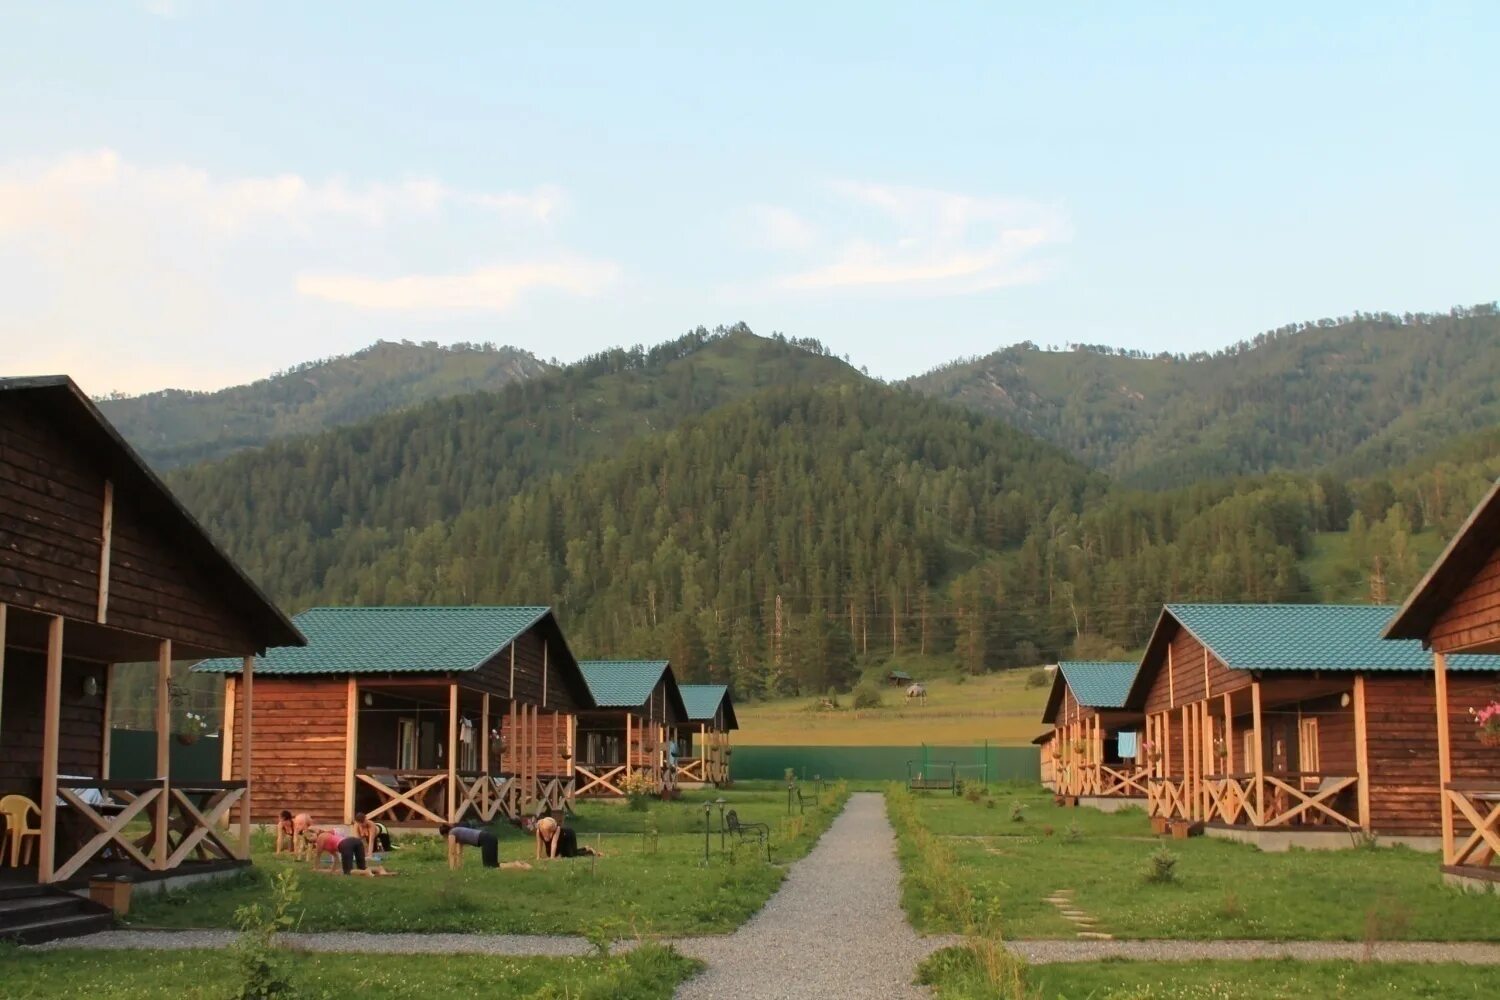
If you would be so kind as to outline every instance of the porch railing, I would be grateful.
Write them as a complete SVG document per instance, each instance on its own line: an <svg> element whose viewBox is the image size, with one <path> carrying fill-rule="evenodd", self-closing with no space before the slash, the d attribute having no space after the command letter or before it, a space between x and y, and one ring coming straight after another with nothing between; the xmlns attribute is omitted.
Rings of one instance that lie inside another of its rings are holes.
<svg viewBox="0 0 1500 1000"><path fill-rule="evenodd" d="M574 795L575 782L571 775L537 775L529 784L517 776L494 772L458 771L454 776L453 796L455 821L472 818L488 823L500 818L514 820L544 808L556 812L568 810ZM363 768L356 770L355 777L363 786L374 789L379 798L378 805L365 811L370 819L393 824L435 825L448 821L448 770Z"/></svg>
<svg viewBox="0 0 1500 1000"><path fill-rule="evenodd" d="M1282 772L1257 775L1246 773L1207 775L1195 782L1179 776L1155 776L1146 781L1149 814L1174 819L1199 819L1227 824L1268 828L1324 825L1350 829L1359 827L1358 821L1339 809L1338 797L1358 786L1358 777L1320 772ZM1194 801L1200 787L1204 800Z"/></svg>
<svg viewBox="0 0 1500 1000"><path fill-rule="evenodd" d="M1451 852L1445 847L1445 865L1452 867L1490 868L1500 853L1500 781L1451 781L1444 785L1443 793L1452 807L1454 816L1454 834Z"/></svg>
<svg viewBox="0 0 1500 1000"><path fill-rule="evenodd" d="M118 858L127 858L148 871L165 871L177 868L190 857L203 861L245 859L236 842L225 833L224 821L246 792L244 781L194 781L90 779L59 776L57 783L58 802L91 829L71 855L53 868L52 881L66 881L106 850ZM147 824L146 829L129 829L139 821Z"/></svg>

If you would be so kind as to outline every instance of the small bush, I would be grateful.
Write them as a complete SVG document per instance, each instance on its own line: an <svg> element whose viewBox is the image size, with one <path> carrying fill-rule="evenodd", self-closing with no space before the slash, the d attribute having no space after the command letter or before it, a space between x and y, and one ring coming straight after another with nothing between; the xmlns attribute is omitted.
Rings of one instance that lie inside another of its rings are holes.
<svg viewBox="0 0 1500 1000"><path fill-rule="evenodd" d="M1232 890L1226 890L1220 904L1219 911L1220 917L1227 920L1235 920L1244 915L1244 907L1237 893Z"/></svg>
<svg viewBox="0 0 1500 1000"><path fill-rule="evenodd" d="M1175 867L1178 860L1177 856L1162 846L1155 851L1149 856L1144 875L1145 882L1156 884L1164 884L1176 882Z"/></svg>
<svg viewBox="0 0 1500 1000"><path fill-rule="evenodd" d="M1078 843L1082 841L1084 837L1083 830L1075 820L1067 828L1064 839L1069 843Z"/></svg>
<svg viewBox="0 0 1500 1000"><path fill-rule="evenodd" d="M652 790L650 778L642 772L633 772L622 781L620 787L626 796L628 810L642 812L648 811Z"/></svg>
<svg viewBox="0 0 1500 1000"><path fill-rule="evenodd" d="M996 807L996 802L992 799L986 799L985 804L986 808L993 809Z"/></svg>
<svg viewBox="0 0 1500 1000"><path fill-rule="evenodd" d="M1025 811L1026 807L1024 803L1018 801L1012 803L1010 814L1010 820L1013 822L1023 822L1025 819Z"/></svg>
<svg viewBox="0 0 1500 1000"><path fill-rule="evenodd" d="M967 680L967 675L961 674L954 679L955 686L957 686L965 684Z"/></svg>
<svg viewBox="0 0 1500 1000"><path fill-rule="evenodd" d="M1048 673L1045 669L1038 668L1029 672L1026 681L1026 688L1038 688L1048 686L1051 680Z"/></svg>
<svg viewBox="0 0 1500 1000"><path fill-rule="evenodd" d="M977 804L983 797L983 791L982 786L973 783L969 783L964 786L963 793L964 797L968 802Z"/></svg>
<svg viewBox="0 0 1500 1000"><path fill-rule="evenodd" d="M1054 835L1055 831L1054 827L1049 824L1042 826L1042 830L1044 837L1050 837Z"/></svg>
<svg viewBox="0 0 1500 1000"><path fill-rule="evenodd" d="M299 920L291 914L300 899L298 879L293 871L281 871L274 878L269 909L258 903L251 903L237 909L234 916L240 933L232 948L240 980L235 996L236 1000L290 1000L298 994L290 980L277 937L281 932L293 929Z"/></svg>
<svg viewBox="0 0 1500 1000"><path fill-rule="evenodd" d="M858 686L855 690L853 696L853 705L855 709L870 709L880 707L883 701L882 696L878 688L866 683Z"/></svg>

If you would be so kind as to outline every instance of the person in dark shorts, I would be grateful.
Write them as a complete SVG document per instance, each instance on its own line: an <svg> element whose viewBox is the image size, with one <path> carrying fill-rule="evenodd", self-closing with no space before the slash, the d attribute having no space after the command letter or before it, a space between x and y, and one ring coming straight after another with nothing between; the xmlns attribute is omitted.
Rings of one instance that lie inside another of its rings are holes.
<svg viewBox="0 0 1500 1000"><path fill-rule="evenodd" d="M560 823L549 815L537 820L533 828L536 838L537 858L571 858L585 856L603 857L603 853L578 844L576 832Z"/></svg>
<svg viewBox="0 0 1500 1000"><path fill-rule="evenodd" d="M380 877L394 875L379 864L367 865L364 839L336 829L327 829L319 832L316 836L313 863L315 868L320 867L323 855L328 855L333 862L330 866L330 874L335 874L342 870L343 875L357 875L363 877Z"/></svg>
<svg viewBox="0 0 1500 1000"><path fill-rule="evenodd" d="M384 824L370 820L364 812L355 813L353 832L365 841L367 851L373 854L377 852L390 853L393 849L388 829Z"/></svg>
<svg viewBox="0 0 1500 1000"><path fill-rule="evenodd" d="M455 869L462 865L462 847L473 846L480 848L483 867L507 869L515 868L530 869L530 865L524 861L500 862L498 839L494 833L489 830L462 826L456 826L444 823L439 825L438 832L449 840L449 867Z"/></svg>

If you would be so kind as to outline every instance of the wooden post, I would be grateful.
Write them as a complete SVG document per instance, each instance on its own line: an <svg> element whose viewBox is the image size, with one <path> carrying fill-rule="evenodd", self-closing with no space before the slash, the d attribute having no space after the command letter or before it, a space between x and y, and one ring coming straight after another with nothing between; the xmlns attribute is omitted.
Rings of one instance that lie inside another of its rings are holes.
<svg viewBox="0 0 1500 1000"><path fill-rule="evenodd" d="M55 851L57 827L57 788L64 631L64 618L54 615L49 622L46 659L42 755L41 807L41 837L38 862L38 882L51 883L56 864Z"/></svg>
<svg viewBox="0 0 1500 1000"><path fill-rule="evenodd" d="M447 806L446 817L449 823L456 822L457 792L457 769L459 722L458 718L459 702L458 684L450 682L448 703L447 794Z"/></svg>
<svg viewBox="0 0 1500 1000"><path fill-rule="evenodd" d="M172 646L171 640L162 639L159 646L156 679L156 773L161 782L161 789L156 804L155 815L153 868L159 871L166 869L169 852L170 762L170 693Z"/></svg>
<svg viewBox="0 0 1500 1000"><path fill-rule="evenodd" d="M223 721L221 733L221 780L228 781L233 780L235 724L236 679L232 674L225 677Z"/></svg>
<svg viewBox="0 0 1500 1000"><path fill-rule="evenodd" d="M1171 775L1172 759L1172 737L1170 715L1170 711L1163 711L1160 715L1159 728L1162 738L1163 755L1162 768L1162 776L1166 777Z"/></svg>
<svg viewBox="0 0 1500 1000"><path fill-rule="evenodd" d="M543 659L542 692L541 704L544 708L547 704L548 692L548 644L544 638L543 643Z"/></svg>
<svg viewBox="0 0 1500 1000"><path fill-rule="evenodd" d="M110 778L112 763L112 712L114 663L104 665L103 674L103 684L102 727L100 777L104 779ZM0 645L3 645L3 635L0 635Z"/></svg>
<svg viewBox="0 0 1500 1000"><path fill-rule="evenodd" d="M1169 707L1175 706L1175 670L1174 661L1171 644L1169 643L1167 649L1167 658L1169 689Z"/></svg>
<svg viewBox="0 0 1500 1000"><path fill-rule="evenodd" d="M515 644L513 641L510 647L508 699L514 702L514 689L516 662L516 651ZM514 711L511 716L514 718Z"/></svg>
<svg viewBox="0 0 1500 1000"><path fill-rule="evenodd" d="M1444 865L1455 864L1455 844L1454 813L1449 788L1452 778L1451 740L1446 669L1446 653L1434 652L1435 695L1437 719L1440 811L1441 815Z"/></svg>
<svg viewBox="0 0 1500 1000"><path fill-rule="evenodd" d="M1252 726L1254 753L1253 770L1255 782L1255 811L1254 821L1257 826L1263 825L1265 818L1264 756L1260 681L1252 680L1251 690L1252 708Z"/></svg>
<svg viewBox="0 0 1500 1000"><path fill-rule="evenodd" d="M480 746L480 769L482 776L480 784L480 801L482 817L488 817L490 813L489 806L493 785L490 779L491 767L491 734L490 695L486 691L481 697Z"/></svg>
<svg viewBox="0 0 1500 1000"><path fill-rule="evenodd" d="M3 733L3 699L5 668L5 652L7 613L7 605L0 603L0 733Z"/></svg>
<svg viewBox="0 0 1500 1000"><path fill-rule="evenodd" d="M241 747L241 779L247 784L240 803L240 818L239 845L242 856L248 860L250 852L250 842L253 808L253 706L254 656L245 656L242 661L241 690L241 717L239 723Z"/></svg>
<svg viewBox="0 0 1500 1000"><path fill-rule="evenodd" d="M358 729L359 697L357 679L352 674L347 681L346 726L346 746L345 750L343 803L344 821L347 825L354 822L357 761L359 737Z"/></svg>
<svg viewBox="0 0 1500 1000"><path fill-rule="evenodd" d="M1183 797L1189 814L1186 818L1191 818L1192 807L1193 769L1196 742L1187 705L1185 703L1179 710L1183 736Z"/></svg>
<svg viewBox="0 0 1500 1000"><path fill-rule="evenodd" d="M1238 773L1236 767L1236 751L1233 726L1233 712L1230 694L1226 693L1223 696L1224 722L1224 738L1226 751L1225 762L1225 774Z"/></svg>
<svg viewBox="0 0 1500 1000"><path fill-rule="evenodd" d="M1371 831L1370 798L1370 785L1365 678L1362 673L1355 675L1353 697L1356 761L1358 817L1359 826L1367 833Z"/></svg>
<svg viewBox="0 0 1500 1000"><path fill-rule="evenodd" d="M111 480L105 479L103 490L100 559L99 563L96 619L97 623L106 623L109 594L112 539L113 507L113 484Z"/></svg>
<svg viewBox="0 0 1500 1000"><path fill-rule="evenodd" d="M632 716L628 711L625 715L625 732L624 749L625 777L628 778L632 772Z"/></svg>

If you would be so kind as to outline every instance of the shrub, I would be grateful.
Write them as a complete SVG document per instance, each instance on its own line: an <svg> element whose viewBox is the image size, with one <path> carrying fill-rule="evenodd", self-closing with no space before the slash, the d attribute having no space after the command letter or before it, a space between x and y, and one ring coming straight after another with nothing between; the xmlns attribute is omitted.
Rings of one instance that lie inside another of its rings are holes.
<svg viewBox="0 0 1500 1000"><path fill-rule="evenodd" d="M298 880L294 872L285 870L278 873L273 880L270 907L264 910L259 902L240 906L235 912L235 922L241 933L232 948L241 983L234 995L237 1000L287 1000L296 996L296 990L289 979L277 940L278 933L293 928L297 922L290 912L300 899Z"/></svg>
<svg viewBox="0 0 1500 1000"><path fill-rule="evenodd" d="M1023 802L1016 801L1012 803L1010 814L1010 818L1012 822L1023 822L1025 818L1024 814L1026 807Z"/></svg>
<svg viewBox="0 0 1500 1000"><path fill-rule="evenodd" d="M880 707L882 703L882 696L879 689L868 683L860 684L855 690L853 697L853 704L855 709L870 709Z"/></svg>
<svg viewBox="0 0 1500 1000"><path fill-rule="evenodd" d="M1162 846L1155 851L1149 856L1144 875L1145 881L1149 883L1162 884L1175 882L1176 878L1175 867L1178 860L1177 856Z"/></svg>
<svg viewBox="0 0 1500 1000"><path fill-rule="evenodd" d="M1084 836L1083 830L1075 820L1067 828L1064 839L1069 843L1077 843L1082 841Z"/></svg>
<svg viewBox="0 0 1500 1000"><path fill-rule="evenodd" d="M620 788L626 797L628 808L632 811L644 812L648 810L652 791L652 785L648 776L641 772L633 772L621 781Z"/></svg>
<svg viewBox="0 0 1500 1000"><path fill-rule="evenodd" d="M1026 681L1026 688L1035 688L1046 687L1050 682L1050 678L1048 673L1045 669L1039 668L1029 672Z"/></svg>
<svg viewBox="0 0 1500 1000"><path fill-rule="evenodd" d="M983 787L972 782L965 785L963 791L964 798L969 802L977 804L983 797Z"/></svg>

